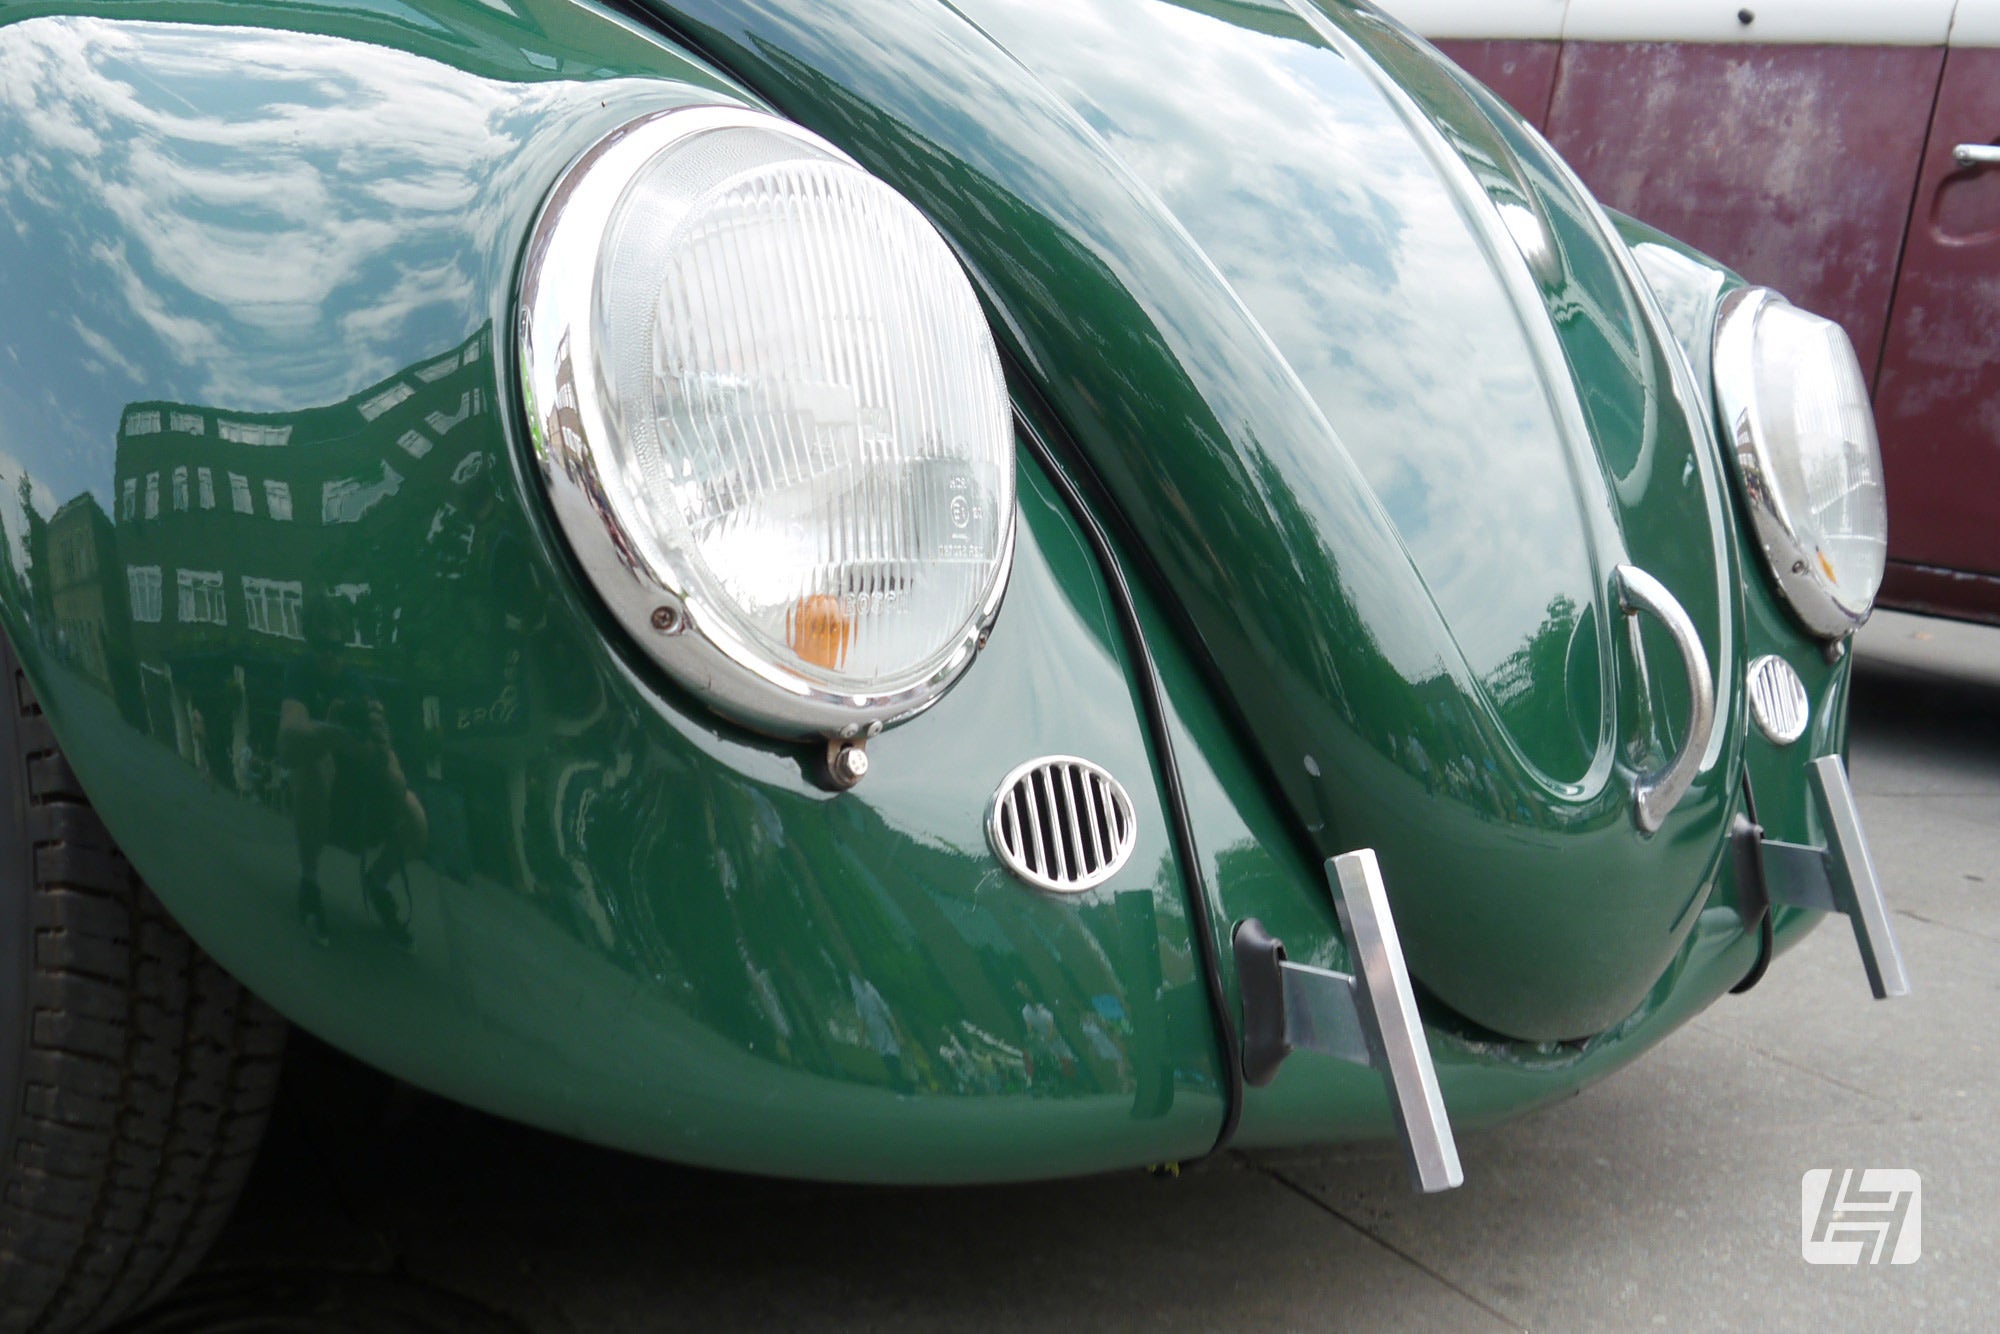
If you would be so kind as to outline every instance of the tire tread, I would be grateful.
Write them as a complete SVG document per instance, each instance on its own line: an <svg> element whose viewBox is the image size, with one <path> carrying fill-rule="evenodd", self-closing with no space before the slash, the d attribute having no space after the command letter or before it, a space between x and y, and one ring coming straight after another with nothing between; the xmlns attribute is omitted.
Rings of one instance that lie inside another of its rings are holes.
<svg viewBox="0 0 2000 1334"><path fill-rule="evenodd" d="M0 760L23 765L33 846L31 1013L20 1098L0 1199L0 1329L63 1332L99 1328L168 1290L199 1262L220 1229L246 1176L276 1093L285 1029L284 1022L205 955L176 925L134 872L89 804L11 652L0 704L13 709L19 753Z"/></svg>

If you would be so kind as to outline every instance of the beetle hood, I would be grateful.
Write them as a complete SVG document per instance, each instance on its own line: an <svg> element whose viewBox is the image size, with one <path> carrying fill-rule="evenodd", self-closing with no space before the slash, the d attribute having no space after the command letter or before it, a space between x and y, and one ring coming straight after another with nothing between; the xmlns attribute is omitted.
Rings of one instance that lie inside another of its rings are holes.
<svg viewBox="0 0 2000 1334"><path fill-rule="evenodd" d="M862 0L830 14L777 4L676 5L674 22L788 113L826 134L918 201L961 250L1026 381L1054 407L1116 505L1292 807L1325 856L1364 845L1378 849L1413 970L1434 994L1484 1026L1533 1039L1595 1033L1631 1010L1672 959L1717 869L1736 767L1734 554L1716 457L1685 366L1602 215L1531 131L1394 23L1365 8L1275 3L1148 3ZM1634 775L1680 748L1690 710L1680 657L1664 634L1626 634L1610 572L1628 562L1656 576L1686 609L1724 699L1697 782L1656 836L1634 827Z"/></svg>

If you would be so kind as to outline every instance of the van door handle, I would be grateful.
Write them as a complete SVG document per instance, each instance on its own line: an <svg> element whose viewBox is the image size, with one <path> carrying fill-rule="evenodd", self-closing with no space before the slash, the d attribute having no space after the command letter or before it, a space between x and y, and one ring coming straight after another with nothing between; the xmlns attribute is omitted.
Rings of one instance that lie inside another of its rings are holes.
<svg viewBox="0 0 2000 1334"><path fill-rule="evenodd" d="M2000 145L1971 144L1958 144L1953 151L1953 158L1960 168L1976 168L1981 166L2000 165Z"/></svg>

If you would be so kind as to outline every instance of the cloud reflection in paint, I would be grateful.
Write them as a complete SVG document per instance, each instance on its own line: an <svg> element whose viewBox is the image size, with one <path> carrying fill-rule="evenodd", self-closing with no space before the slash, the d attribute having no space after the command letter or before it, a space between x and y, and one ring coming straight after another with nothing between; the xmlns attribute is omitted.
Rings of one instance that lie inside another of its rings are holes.
<svg viewBox="0 0 2000 1334"><path fill-rule="evenodd" d="M477 210L481 183L518 148L549 92L475 81L414 55L373 47L359 60L347 42L267 30L120 23L80 19L24 23L0 43L0 121L12 129L0 158L0 246L59 280L75 338L122 390L275 412L342 398L407 361L409 348L455 341L484 320L477 266L498 220Z"/></svg>
<svg viewBox="0 0 2000 1334"><path fill-rule="evenodd" d="M973 0L968 11L1072 105L1166 204L1218 267L1329 418L1403 536L1472 668L1489 682L1540 626L1553 596L1588 605L1594 596L1581 521L1560 434L1517 314L1450 194L1404 125L1363 73L1321 47L1285 10L1274 8L1263 31L1169 4L1114 5L1102 0Z"/></svg>

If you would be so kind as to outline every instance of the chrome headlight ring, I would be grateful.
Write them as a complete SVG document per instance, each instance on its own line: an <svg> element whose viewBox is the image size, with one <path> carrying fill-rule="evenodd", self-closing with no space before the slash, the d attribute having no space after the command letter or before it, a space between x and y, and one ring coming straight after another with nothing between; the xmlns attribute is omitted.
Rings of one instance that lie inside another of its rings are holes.
<svg viewBox="0 0 2000 1334"><path fill-rule="evenodd" d="M589 581L633 642L719 713L774 737L865 738L932 705L968 666L999 608L1011 566L1015 513L1013 420L991 330L955 255L917 209L816 134L767 114L740 107L700 106L648 114L603 137L566 168L537 218L521 276L516 350L532 448L558 524Z"/></svg>
<svg viewBox="0 0 2000 1334"><path fill-rule="evenodd" d="M1716 319L1712 367L1717 405L1752 523L1779 592L1808 631L1832 641L1843 638L1868 618L1885 569L1887 523L1880 452L1865 385L1855 353L1839 325L1795 308L1770 289L1745 287L1725 296Z"/></svg>

